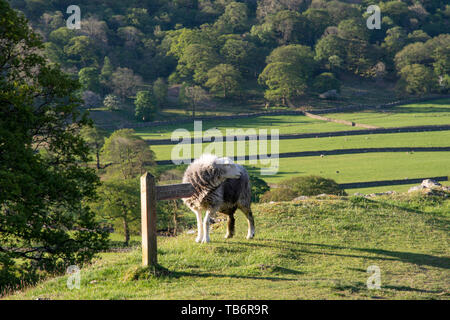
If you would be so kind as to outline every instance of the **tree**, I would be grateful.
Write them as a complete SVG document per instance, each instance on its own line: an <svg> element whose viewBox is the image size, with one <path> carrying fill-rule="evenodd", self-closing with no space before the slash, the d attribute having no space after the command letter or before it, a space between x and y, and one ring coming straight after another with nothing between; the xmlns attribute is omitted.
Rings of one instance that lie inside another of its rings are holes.
<svg viewBox="0 0 450 320"><path fill-rule="evenodd" d="M181 77L185 79L192 79L199 84L203 84L207 79L207 72L216 65L217 65L220 60L214 48L205 45L195 44L187 46L181 57L178 62L177 68L176 68Z"/></svg>
<svg viewBox="0 0 450 320"><path fill-rule="evenodd" d="M78 37L71 38L68 44L64 48L64 52L67 56L70 62L74 64L79 67L86 67L93 64L98 64L98 55L95 43L87 36L76 36Z"/></svg>
<svg viewBox="0 0 450 320"><path fill-rule="evenodd" d="M251 42L239 39L235 39L231 38L231 39L226 40L220 52L223 57L225 58L227 63L232 65L236 68L243 73L250 74L251 71L254 71L259 59L258 59L256 51L257 51L256 46Z"/></svg>
<svg viewBox="0 0 450 320"><path fill-rule="evenodd" d="M209 98L205 90L199 86L195 85L193 86L189 86L185 83L180 89L180 94L179 98L182 103L187 103L191 106L192 112L192 118L195 118L195 113L198 103L207 100Z"/></svg>
<svg viewBox="0 0 450 320"><path fill-rule="evenodd" d="M110 61L109 57L105 56L102 68L99 76L99 80L103 87L103 88L108 87L108 85L111 80L112 75L114 71L114 69Z"/></svg>
<svg viewBox="0 0 450 320"><path fill-rule="evenodd" d="M275 29L279 34L278 38L280 43L285 45L293 43L310 44L312 36L310 34L310 30L308 26L308 19L303 15L297 12L288 10L284 10L277 13L273 20L274 31Z"/></svg>
<svg viewBox="0 0 450 320"><path fill-rule="evenodd" d="M100 85L98 69L93 67L85 67L80 70L78 74L79 80L84 89L99 93L100 89Z"/></svg>
<svg viewBox="0 0 450 320"><path fill-rule="evenodd" d="M99 107L101 104L102 103L101 98L97 93L87 90L83 92L82 97L82 98L84 102L84 107L88 109L92 108L93 107Z"/></svg>
<svg viewBox="0 0 450 320"><path fill-rule="evenodd" d="M248 24L247 7L245 3L237 2L232 1L225 8L223 15L219 17L214 26L219 30L220 33L238 33L242 32L247 28Z"/></svg>
<svg viewBox="0 0 450 320"><path fill-rule="evenodd" d="M140 216L140 195L139 182L136 178L131 180L113 180L103 182L98 192L99 197L94 206L97 215L104 218L108 221L112 221L122 225L124 237L125 246L129 246L130 235L131 231L139 228Z"/></svg>
<svg viewBox="0 0 450 320"><path fill-rule="evenodd" d="M322 73L316 77L315 78L313 84L313 88L316 92L321 93L331 90L337 90L339 93L341 84L339 80L335 78L335 77L332 73L324 72L326 73Z"/></svg>
<svg viewBox="0 0 450 320"><path fill-rule="evenodd" d="M265 97L270 101L277 101L281 100L284 105L286 104L286 99L292 98L304 94L307 88L315 69L315 63L313 53L309 47L301 45L290 45L277 48L267 57L267 65L258 78L258 82L268 88L265 92Z"/></svg>
<svg viewBox="0 0 450 320"><path fill-rule="evenodd" d="M304 93L307 87L307 79L300 77L293 67L292 64L283 62L275 62L268 64L258 78L258 82L262 85L268 88L264 94L265 98L270 101L277 101L281 100L283 105L286 105L287 99L298 96Z"/></svg>
<svg viewBox="0 0 450 320"><path fill-rule="evenodd" d="M423 95L432 92L437 86L437 78L433 72L431 68L418 64L411 64L413 65L408 65L401 69L400 74L402 81L399 85L404 86L404 90L409 93Z"/></svg>
<svg viewBox="0 0 450 320"><path fill-rule="evenodd" d="M96 159L96 164L97 170L101 168L100 163L100 156L101 148L103 147L106 135L106 132L94 126L84 126L81 130L80 134L86 142L91 150L95 153Z"/></svg>
<svg viewBox="0 0 450 320"><path fill-rule="evenodd" d="M207 76L208 79L205 85L210 88L213 93L222 92L222 97L227 98L230 94L234 94L239 88L241 81L241 76L238 70L232 66L227 64L219 64L219 65L209 70Z"/></svg>
<svg viewBox="0 0 450 320"><path fill-rule="evenodd" d="M166 105L168 101L168 86L166 82L163 78L158 78L153 84L153 95L156 100L157 104L159 108Z"/></svg>
<svg viewBox="0 0 450 320"><path fill-rule="evenodd" d="M156 102L152 94L148 91L137 91L136 98L134 102L135 106L135 115L137 119L141 119L143 121L153 121L154 117L157 110L156 106Z"/></svg>
<svg viewBox="0 0 450 320"><path fill-rule="evenodd" d="M10 285L20 285L29 280L37 279L37 271L48 272L60 272L70 265L81 265L91 260L95 253L107 246L107 234L103 232L87 202L95 197L95 191L99 181L93 169L87 168L89 157L89 148L78 133L79 128L89 122L88 118L80 114L78 110L82 102L75 93L79 88L78 81L61 71L57 65L49 64L42 54L43 45L39 37L31 31L25 19L10 8L6 1L0 0L0 40L0 147L0 267L1 273L0 292ZM7 275L8 282L3 281Z"/></svg>
<svg viewBox="0 0 450 320"><path fill-rule="evenodd" d="M142 78L139 76L134 74L133 70L126 68L122 68L118 67L111 77L111 86L113 90L116 95L123 99L136 94L137 87L142 86Z"/></svg>
<svg viewBox="0 0 450 320"><path fill-rule="evenodd" d="M109 111L119 110L120 106L120 102L116 95L112 95L114 94L110 94L106 96L103 102L103 104Z"/></svg>
<svg viewBox="0 0 450 320"><path fill-rule="evenodd" d="M136 135L134 129L121 129L113 132L106 140L101 152L105 160L112 162L108 169L113 176L119 176L123 179L132 179L144 173L146 166L154 165L154 160L155 156L146 141Z"/></svg>

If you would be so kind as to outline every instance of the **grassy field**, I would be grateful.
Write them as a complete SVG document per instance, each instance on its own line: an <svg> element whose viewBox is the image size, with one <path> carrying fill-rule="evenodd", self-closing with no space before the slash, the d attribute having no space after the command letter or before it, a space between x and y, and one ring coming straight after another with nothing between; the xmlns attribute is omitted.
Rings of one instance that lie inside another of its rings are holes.
<svg viewBox="0 0 450 320"><path fill-rule="evenodd" d="M321 157L280 158L279 172L272 176L261 176L269 183L275 183L293 176L315 174L334 179L339 183L415 178L450 175L449 152L415 152L411 153L401 152L383 152L379 153L336 155ZM449 147L450 131L439 132L418 132L387 134L374 134L322 138L279 140L279 153L359 148L405 147ZM450 124L450 99L442 99L434 101L398 106L386 111L373 111L353 113L339 113L326 116L385 127L400 126ZM216 127L225 134L227 128L235 128L278 129L283 134L354 130L359 128L312 119L299 115L294 116L269 116L246 119L219 121L203 121L203 130ZM136 133L146 139L156 139L169 138L171 133L178 126L138 129ZM171 156L174 145L155 145L150 147L155 151L158 160L177 159ZM351 192L370 192L391 190L405 192L409 186L392 186L362 189L352 189ZM193 123L180 126L193 131ZM249 151L247 143L245 143L245 154L255 154ZM206 151L213 144L203 143L203 147ZM234 143L235 154L239 154L236 149L237 143ZM187 158L183 153L177 158ZM255 173L259 172L258 168L251 169ZM223 151L230 147L225 144ZM195 156L191 147L191 157Z"/></svg>
<svg viewBox="0 0 450 320"><path fill-rule="evenodd" d="M388 134L373 134L349 136L313 138L303 139L293 139L279 140L279 153L290 152L312 151L362 148L375 148L398 147L445 147L450 146L450 131L439 131L437 132L415 132ZM172 151L175 145L152 145L151 148L156 154L158 160L170 160ZM238 155L237 142L229 142L223 144L222 151L231 150L233 145L235 155ZM215 143L203 143L203 149L212 148ZM245 154L249 155L249 141L242 144L245 146ZM268 144L268 151L271 151L271 143L269 139ZM191 154L194 155L194 146L191 144ZM221 147L217 142L216 147Z"/></svg>
<svg viewBox="0 0 450 320"><path fill-rule="evenodd" d="M446 125L450 124L450 99L442 99L428 102L423 102L419 103L396 106L390 109L386 109L382 111L378 110L369 110L362 112L339 113L327 114L325 116L338 119L342 119L359 123L368 124L383 127L417 126L428 125Z"/></svg>
<svg viewBox="0 0 450 320"><path fill-rule="evenodd" d="M213 128L218 128L225 136L227 129L239 128L246 129L252 128L261 129L268 129L268 134L270 134L270 129L278 129L280 134L289 134L315 132L329 132L362 129L335 123L330 123L300 115L284 115L280 116L264 116L248 118L220 120L202 120L202 127L203 131ZM185 129L192 132L194 129L194 124L192 122L183 124L164 126L140 128L135 129L138 135L146 139L170 139L172 132L177 129Z"/></svg>
<svg viewBox="0 0 450 320"><path fill-rule="evenodd" d="M224 223L213 224L212 243L203 246L194 242L195 235L186 233L174 238L159 237L159 263L165 271L162 275L140 277L133 281L130 276L139 274L140 250L136 248L123 252L104 252L92 265L82 268L80 289L69 290L66 286L67 276L56 277L5 297L7 299L219 299L450 299L450 260L449 225L450 201L442 198L402 195L394 197L380 197L370 200L362 198L315 200L254 205L257 231L256 239L245 241L246 223L242 214L237 215L237 231L235 239L223 240ZM371 265L377 265L381 271L381 290L369 290L365 284L369 276L366 270Z"/></svg>

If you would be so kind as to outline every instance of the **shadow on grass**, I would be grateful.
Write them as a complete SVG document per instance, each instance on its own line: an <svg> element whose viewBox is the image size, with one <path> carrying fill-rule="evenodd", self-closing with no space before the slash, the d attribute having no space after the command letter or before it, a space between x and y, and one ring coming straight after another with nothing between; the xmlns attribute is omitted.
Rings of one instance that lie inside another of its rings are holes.
<svg viewBox="0 0 450 320"><path fill-rule="evenodd" d="M406 286L398 286L388 285L384 285L380 288L385 289L387 289L399 291L418 292L419 293L428 293L439 294L443 292L439 290L429 290L414 288Z"/></svg>
<svg viewBox="0 0 450 320"><path fill-rule="evenodd" d="M357 248L332 245L309 243L305 243L287 240L267 239L269 241L281 243L285 243L302 246L321 247L336 250L353 250L377 255L388 256L388 258L384 257L364 256L341 254L329 252L316 252L308 250L299 250L307 253L333 255L348 257L372 259L391 260L395 260L407 263L415 264L420 266L424 265L439 268L450 269L450 258L446 257L439 257L427 254L395 251L372 248ZM272 247L278 247L277 245Z"/></svg>
<svg viewBox="0 0 450 320"><path fill-rule="evenodd" d="M292 278L269 276L255 276L247 275L225 274L220 274L205 272L191 272L170 270L158 264L156 267L151 266L147 267L135 267L130 269L125 275L124 279L125 281L136 280L147 280L153 277L172 279L178 279L182 277L209 278L225 278L242 279L259 280L282 281L295 281L298 279ZM298 271L281 267L272 267L271 270L275 272L286 274L302 274Z"/></svg>

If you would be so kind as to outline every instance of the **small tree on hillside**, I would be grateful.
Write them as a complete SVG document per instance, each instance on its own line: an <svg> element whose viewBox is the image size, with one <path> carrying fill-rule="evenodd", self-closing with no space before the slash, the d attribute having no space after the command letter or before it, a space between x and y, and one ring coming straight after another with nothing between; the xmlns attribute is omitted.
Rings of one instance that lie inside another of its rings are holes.
<svg viewBox="0 0 450 320"><path fill-rule="evenodd" d="M207 76L208 79L205 85L210 88L213 93L221 92L223 98L227 98L231 94L237 92L242 81L241 76L238 70L234 67L230 65L226 64L221 64L213 68L208 71Z"/></svg>
<svg viewBox="0 0 450 320"><path fill-rule="evenodd" d="M153 95L159 108L163 107L167 104L168 96L168 86L166 82L163 78L158 78L153 84Z"/></svg>
<svg viewBox="0 0 450 320"><path fill-rule="evenodd" d="M136 118L145 121L152 121L154 118L157 110L155 100L152 94L148 91L140 91L136 93L136 98L134 102L135 106L135 114Z"/></svg>
<svg viewBox="0 0 450 320"><path fill-rule="evenodd" d="M209 99L209 98L205 90L199 86L189 86L183 85L180 90L180 101L183 103L187 103L191 106L192 112L192 118L195 118L195 114L196 108L199 102L205 101Z"/></svg>
<svg viewBox="0 0 450 320"><path fill-rule="evenodd" d="M108 168L108 169L112 175L119 176L123 179L132 179L139 175L143 174L147 165L154 165L154 161L155 157L154 153L150 148L146 141L136 135L134 129L121 129L112 133L111 136L106 139L102 151L104 158L112 163Z"/></svg>
<svg viewBox="0 0 450 320"><path fill-rule="evenodd" d="M132 230L138 229L138 225L136 223L140 218L140 199L139 182L135 179L130 180L119 180L105 181L98 190L98 200L94 205L94 209L98 215L110 221L113 221L120 225L122 225L125 245L129 246L130 234Z"/></svg>
<svg viewBox="0 0 450 320"><path fill-rule="evenodd" d="M96 156L96 165L97 169L100 169L100 153L101 149L104 144L106 133L105 131L93 126L84 126L81 130L80 134L89 146L94 152Z"/></svg>
<svg viewBox="0 0 450 320"><path fill-rule="evenodd" d="M112 95L114 94L110 94L106 96L103 102L103 104L107 109L112 111L117 110L119 110L120 106L120 102L116 95Z"/></svg>

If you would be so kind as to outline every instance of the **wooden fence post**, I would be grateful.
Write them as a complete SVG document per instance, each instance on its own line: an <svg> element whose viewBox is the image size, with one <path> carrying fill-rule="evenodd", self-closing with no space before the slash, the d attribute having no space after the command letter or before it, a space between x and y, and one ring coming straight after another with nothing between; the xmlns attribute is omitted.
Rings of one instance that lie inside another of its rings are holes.
<svg viewBox="0 0 450 320"><path fill-rule="evenodd" d="M157 262L157 247L156 224L156 189L155 178L150 173L146 172L140 179L141 187L141 222L142 244L142 265L145 267L149 265L156 266Z"/></svg>

